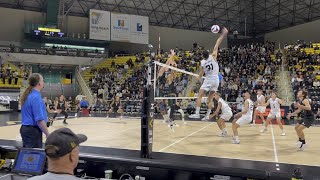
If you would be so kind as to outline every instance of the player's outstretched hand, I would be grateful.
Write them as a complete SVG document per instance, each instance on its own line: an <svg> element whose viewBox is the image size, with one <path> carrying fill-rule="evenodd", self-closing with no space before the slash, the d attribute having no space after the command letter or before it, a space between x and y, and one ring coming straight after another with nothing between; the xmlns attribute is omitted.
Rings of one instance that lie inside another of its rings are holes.
<svg viewBox="0 0 320 180"><path fill-rule="evenodd" d="M174 49L170 49L171 55L171 56L175 56L175 52Z"/></svg>

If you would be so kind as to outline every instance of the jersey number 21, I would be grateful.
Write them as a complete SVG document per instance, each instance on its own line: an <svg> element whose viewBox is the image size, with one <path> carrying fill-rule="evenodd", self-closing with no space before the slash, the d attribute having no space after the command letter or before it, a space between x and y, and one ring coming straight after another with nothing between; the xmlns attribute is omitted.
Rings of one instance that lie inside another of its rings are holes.
<svg viewBox="0 0 320 180"><path fill-rule="evenodd" d="M213 64L208 64L210 65L206 65L207 72L208 71L212 71L213 69Z"/></svg>

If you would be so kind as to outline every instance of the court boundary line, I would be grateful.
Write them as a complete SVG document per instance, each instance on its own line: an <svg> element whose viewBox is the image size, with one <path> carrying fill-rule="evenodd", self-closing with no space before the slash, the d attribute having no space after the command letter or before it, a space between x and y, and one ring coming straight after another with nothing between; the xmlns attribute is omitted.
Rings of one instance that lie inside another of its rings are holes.
<svg viewBox="0 0 320 180"><path fill-rule="evenodd" d="M278 157L276 145L275 136L274 138L273 124L271 123L270 127L271 127L272 140L273 146L274 156L274 160L277 164L279 162Z"/></svg>
<svg viewBox="0 0 320 180"><path fill-rule="evenodd" d="M191 136L199 132L215 123L216 122L213 122L209 124L194 132L176 141L172 143L164 148L161 149L157 152L162 152L166 149L178 143Z"/></svg>

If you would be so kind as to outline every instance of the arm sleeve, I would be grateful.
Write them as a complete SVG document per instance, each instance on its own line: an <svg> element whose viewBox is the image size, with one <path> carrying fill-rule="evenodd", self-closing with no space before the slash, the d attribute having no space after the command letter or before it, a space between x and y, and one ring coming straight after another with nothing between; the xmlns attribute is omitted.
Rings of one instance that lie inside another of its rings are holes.
<svg viewBox="0 0 320 180"><path fill-rule="evenodd" d="M45 112L43 111L47 110L42 107L45 107L43 100L42 101L41 97L35 97L33 100L31 107L32 109L32 113L35 121L45 120L48 117L44 117Z"/></svg>

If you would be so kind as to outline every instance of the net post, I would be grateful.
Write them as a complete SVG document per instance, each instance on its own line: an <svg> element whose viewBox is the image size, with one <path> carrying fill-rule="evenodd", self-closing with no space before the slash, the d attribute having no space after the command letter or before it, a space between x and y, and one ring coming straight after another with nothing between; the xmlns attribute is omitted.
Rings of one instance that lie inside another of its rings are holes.
<svg viewBox="0 0 320 180"><path fill-rule="evenodd" d="M152 66L154 62L152 58L148 64L147 76L147 80L143 90L143 102L142 106L141 125L141 150L140 152L141 158L152 158L153 137L153 133L154 115L154 101L152 80Z"/></svg>

